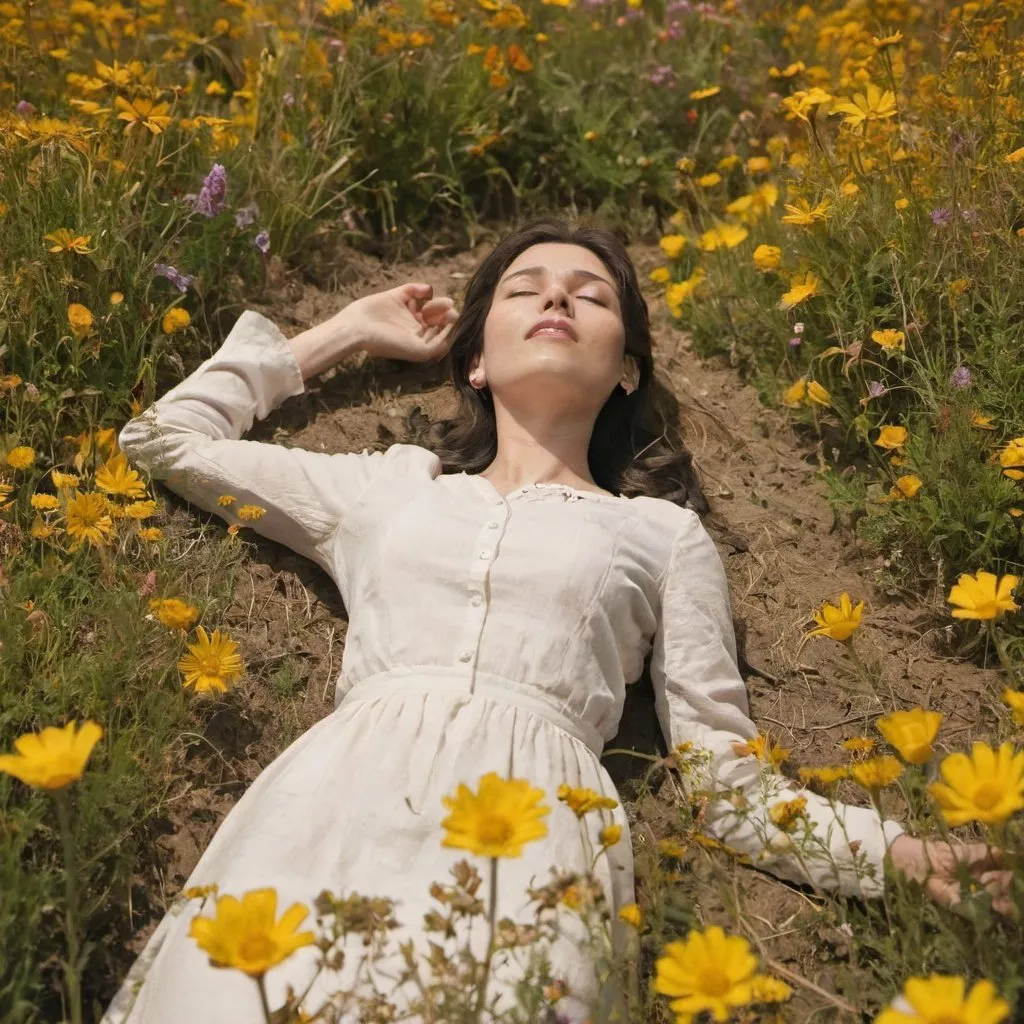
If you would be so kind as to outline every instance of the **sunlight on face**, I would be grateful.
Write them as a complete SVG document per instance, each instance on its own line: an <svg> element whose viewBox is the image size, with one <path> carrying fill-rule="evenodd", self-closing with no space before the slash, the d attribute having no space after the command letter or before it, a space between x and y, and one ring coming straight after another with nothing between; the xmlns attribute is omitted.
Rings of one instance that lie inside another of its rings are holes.
<svg viewBox="0 0 1024 1024"><path fill-rule="evenodd" d="M600 409L622 374L625 335L620 303L612 276L598 256L582 246L560 243L543 243L528 248L515 259L499 280L485 324L483 350L477 363L496 400L505 403L554 401L577 408ZM565 320L568 333L530 333L539 321L551 318Z"/></svg>

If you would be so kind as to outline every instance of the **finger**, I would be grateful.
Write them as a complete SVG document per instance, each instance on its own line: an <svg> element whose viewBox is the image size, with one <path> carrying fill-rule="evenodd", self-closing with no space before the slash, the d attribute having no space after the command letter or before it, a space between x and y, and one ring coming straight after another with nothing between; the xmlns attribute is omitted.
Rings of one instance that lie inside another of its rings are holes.
<svg viewBox="0 0 1024 1024"><path fill-rule="evenodd" d="M1002 863L1004 852L1000 849L984 843L950 843L949 848L957 862L966 866L973 872L997 867Z"/></svg>

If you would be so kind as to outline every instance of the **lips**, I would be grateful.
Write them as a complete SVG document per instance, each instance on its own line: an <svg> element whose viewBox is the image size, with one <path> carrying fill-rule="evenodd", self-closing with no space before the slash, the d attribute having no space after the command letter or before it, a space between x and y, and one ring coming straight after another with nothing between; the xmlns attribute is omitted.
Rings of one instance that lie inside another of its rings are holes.
<svg viewBox="0 0 1024 1024"><path fill-rule="evenodd" d="M546 318L537 322L531 329L527 337L532 337L545 329L562 331L574 340L577 340L576 330L570 321L560 318Z"/></svg>

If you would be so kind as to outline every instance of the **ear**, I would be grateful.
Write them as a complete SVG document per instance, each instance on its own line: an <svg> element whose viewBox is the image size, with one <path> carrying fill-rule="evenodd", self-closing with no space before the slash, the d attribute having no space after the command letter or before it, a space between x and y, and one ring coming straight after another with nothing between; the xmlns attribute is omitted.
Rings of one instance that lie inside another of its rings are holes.
<svg viewBox="0 0 1024 1024"><path fill-rule="evenodd" d="M468 378L471 385L478 389L483 388L486 384L486 376L482 352L472 359L469 370Z"/></svg>
<svg viewBox="0 0 1024 1024"><path fill-rule="evenodd" d="M632 354L624 354L622 375L619 382L626 394L628 395L634 392L639 385L640 377L640 367L638 362Z"/></svg>

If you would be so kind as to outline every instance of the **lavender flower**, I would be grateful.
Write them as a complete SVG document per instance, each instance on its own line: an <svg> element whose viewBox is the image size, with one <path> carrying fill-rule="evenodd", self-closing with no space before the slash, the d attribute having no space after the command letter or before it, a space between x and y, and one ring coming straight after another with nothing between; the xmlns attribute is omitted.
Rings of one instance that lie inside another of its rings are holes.
<svg viewBox="0 0 1024 1024"><path fill-rule="evenodd" d="M790 347L799 347L802 343L802 338L798 335L794 335L789 339L789 343Z"/></svg>
<svg viewBox="0 0 1024 1024"><path fill-rule="evenodd" d="M647 76L649 82L656 87L661 87L674 88L676 84L673 69L670 65L658 65Z"/></svg>
<svg viewBox="0 0 1024 1024"><path fill-rule="evenodd" d="M16 113L23 118L28 119L34 116L38 109L30 102L26 100L20 100L14 108Z"/></svg>
<svg viewBox="0 0 1024 1024"><path fill-rule="evenodd" d="M259 214L258 207L254 201L245 206L238 208L234 214L234 222L236 227L240 229L247 227L255 221Z"/></svg>
<svg viewBox="0 0 1024 1024"><path fill-rule="evenodd" d="M268 252L270 247L270 239L269 232L265 230L261 230L254 240L254 244L265 256Z"/></svg>
<svg viewBox="0 0 1024 1024"><path fill-rule="evenodd" d="M888 390L880 381L872 381L869 383L868 392L870 397L874 398L884 396Z"/></svg>
<svg viewBox="0 0 1024 1024"><path fill-rule="evenodd" d="M207 217L214 217L224 209L227 189L226 169L220 163L215 163L204 180L199 196L189 195L184 198L192 201L193 210L202 214Z"/></svg>
<svg viewBox="0 0 1024 1024"><path fill-rule="evenodd" d="M158 263L154 265L154 273L168 279L180 292L184 293L195 280L194 276L185 274L181 272L172 266L162 263Z"/></svg>
<svg viewBox="0 0 1024 1024"><path fill-rule="evenodd" d="M282 103L284 107L291 107L295 104L295 99L293 94L290 90L283 95L282 99Z"/></svg>
<svg viewBox="0 0 1024 1024"><path fill-rule="evenodd" d="M972 377L970 369L966 366L960 365L953 370L950 377L950 383L952 387L959 389L965 389L971 386L972 382Z"/></svg>
<svg viewBox="0 0 1024 1024"><path fill-rule="evenodd" d="M931 211L931 218L935 226L944 227L950 223L953 215L951 209L940 207Z"/></svg>
<svg viewBox="0 0 1024 1024"><path fill-rule="evenodd" d="M978 211L973 208L967 208L960 211L963 219L969 223L976 223L978 216Z"/></svg>

